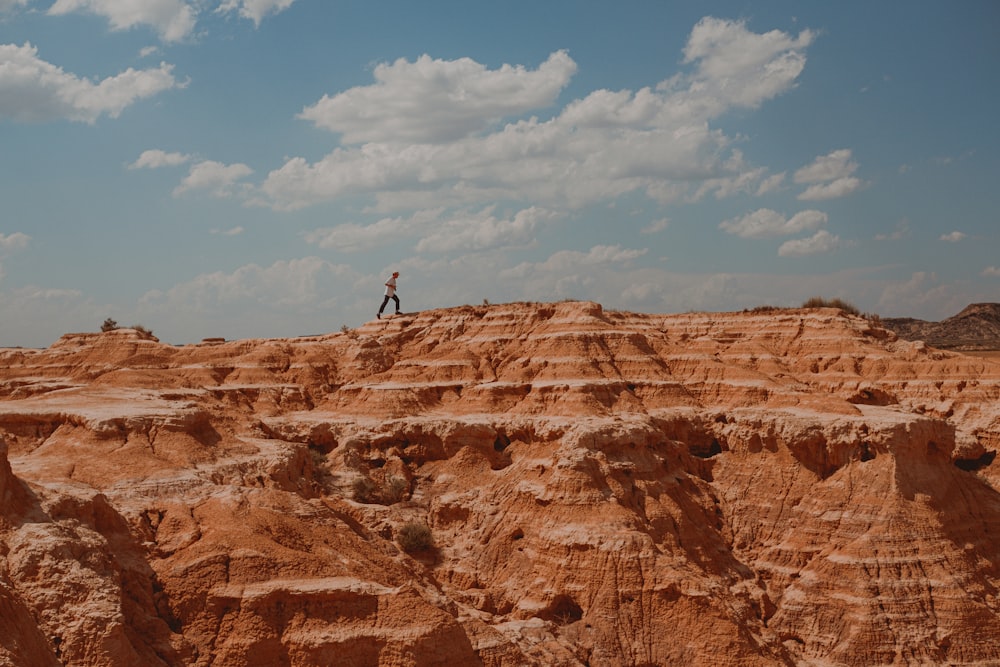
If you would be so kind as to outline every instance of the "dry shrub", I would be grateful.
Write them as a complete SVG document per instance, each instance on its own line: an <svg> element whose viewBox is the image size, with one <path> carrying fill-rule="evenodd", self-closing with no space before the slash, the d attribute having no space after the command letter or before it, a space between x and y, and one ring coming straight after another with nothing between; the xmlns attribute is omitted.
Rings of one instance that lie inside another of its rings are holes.
<svg viewBox="0 0 1000 667"><path fill-rule="evenodd" d="M417 522L408 522L401 527L397 533L396 538L397 542L404 551L408 553L412 553L430 550L434 546L432 534L430 529L427 525Z"/></svg>
<svg viewBox="0 0 1000 667"><path fill-rule="evenodd" d="M832 299L826 299L822 297L813 297L802 303L802 308L837 308L851 315L861 315L859 309L852 304L838 298Z"/></svg>
<svg viewBox="0 0 1000 667"><path fill-rule="evenodd" d="M383 493L386 504L393 504L404 500L409 492L410 488L409 482L405 478L398 476L391 476L387 479Z"/></svg>
<svg viewBox="0 0 1000 667"><path fill-rule="evenodd" d="M375 502L377 495L377 487L374 481L368 477L364 476L355 479L352 485L352 496L354 500L366 504Z"/></svg>
<svg viewBox="0 0 1000 667"><path fill-rule="evenodd" d="M880 315L876 313L867 313L867 312L862 315L869 323L873 328L879 328L877 329L885 328L884 323Z"/></svg>
<svg viewBox="0 0 1000 667"><path fill-rule="evenodd" d="M392 505L405 499L410 491L410 484L405 478L393 475L388 477L380 483L367 476L363 476L356 478L352 485L352 496L355 501L367 504L375 504Z"/></svg>
<svg viewBox="0 0 1000 667"><path fill-rule="evenodd" d="M131 328L137 332L140 336L145 339L154 339L155 337L152 331L141 324L134 324Z"/></svg>

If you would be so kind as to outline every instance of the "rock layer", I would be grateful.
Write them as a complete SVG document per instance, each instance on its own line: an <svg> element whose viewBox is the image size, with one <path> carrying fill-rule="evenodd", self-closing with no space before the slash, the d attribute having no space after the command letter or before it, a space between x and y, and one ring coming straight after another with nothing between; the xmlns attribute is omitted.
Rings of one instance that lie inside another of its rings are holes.
<svg viewBox="0 0 1000 667"><path fill-rule="evenodd" d="M127 330L65 336L48 350L0 350L0 663L21 665L749 665L1000 664L1000 463L1000 363L899 340L894 333L833 309L663 315L608 312L593 302L458 307L396 318L325 336L171 346ZM429 528L433 546L412 543L414 527Z"/></svg>

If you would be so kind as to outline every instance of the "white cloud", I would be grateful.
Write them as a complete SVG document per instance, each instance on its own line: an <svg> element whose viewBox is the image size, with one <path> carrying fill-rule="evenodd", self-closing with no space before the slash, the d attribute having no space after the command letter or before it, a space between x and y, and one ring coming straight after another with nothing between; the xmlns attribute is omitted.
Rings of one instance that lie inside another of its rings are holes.
<svg viewBox="0 0 1000 667"><path fill-rule="evenodd" d="M779 247L778 254L783 257L797 257L829 253L840 247L841 242L839 237L831 234L825 230L819 230L811 238L788 240Z"/></svg>
<svg viewBox="0 0 1000 667"><path fill-rule="evenodd" d="M756 168L748 167L743 159L742 153L738 150L734 150L732 156L722 164L722 169L728 175L718 178L709 178L703 181L691 199L693 201L697 201L710 192L714 192L716 199L726 198L738 193L752 194L760 190L761 184L765 179L767 169L762 167Z"/></svg>
<svg viewBox="0 0 1000 667"><path fill-rule="evenodd" d="M665 217L651 222L640 230L642 234L654 234L663 231L669 227L670 219Z"/></svg>
<svg viewBox="0 0 1000 667"><path fill-rule="evenodd" d="M684 50L685 62L697 64L696 80L699 85L690 87L685 99L704 103L713 100L724 106L754 107L788 89L805 67L805 49L814 39L815 33L804 29L796 38L776 29L760 35L747 30L745 23L707 17L695 25Z"/></svg>
<svg viewBox="0 0 1000 667"><path fill-rule="evenodd" d="M8 235L0 233L0 253L15 251L26 248L31 238L30 236L20 232L15 232Z"/></svg>
<svg viewBox="0 0 1000 667"><path fill-rule="evenodd" d="M196 12L192 6L181 0L56 0L48 10L50 15L62 15L74 12L85 12L102 16L107 19L114 30L125 30L140 25L151 26L165 42L176 42L188 36L194 28L196 20Z"/></svg>
<svg viewBox="0 0 1000 667"><path fill-rule="evenodd" d="M864 184L860 179L853 177L844 177L828 183L818 183L810 186L802 193L798 197L799 200L808 201L819 201L842 197L850 194L862 188Z"/></svg>
<svg viewBox="0 0 1000 667"><path fill-rule="evenodd" d="M495 217L495 206L489 206L477 211L461 210L445 215L445 208L420 210L408 217L388 217L368 225L349 223L330 228L322 228L304 234L305 241L330 249L346 252L370 249L391 239L420 238L415 247L415 251L431 253L469 252L531 245L540 226L559 217L555 212L536 207L521 210L508 219Z"/></svg>
<svg viewBox="0 0 1000 667"><path fill-rule="evenodd" d="M214 161L203 161L192 165L188 174L174 191L174 196L193 190L209 190L213 196L222 198L229 197L236 193L239 180L253 173L253 169L242 163L227 165Z"/></svg>
<svg viewBox="0 0 1000 667"><path fill-rule="evenodd" d="M467 57L448 62L423 55L413 63L400 59L391 64L380 64L374 69L375 85L353 88L332 97L325 96L317 103L304 109L299 117L312 121L319 127L342 133L344 142L350 144L370 141L432 143L454 140L484 130L506 116L516 115L551 104L576 70L576 64L564 50L553 53L536 71L506 65L492 71Z"/></svg>
<svg viewBox="0 0 1000 667"><path fill-rule="evenodd" d="M191 156L175 152L168 153L158 149L150 149L143 152L135 162L131 163L128 167L130 169L151 168L150 169L163 167L178 166L187 162L191 159Z"/></svg>
<svg viewBox="0 0 1000 667"><path fill-rule="evenodd" d="M408 217L383 218L374 223L367 225L348 223L329 228L320 228L304 234L305 240L326 249L333 249L343 252L353 252L371 249L390 239L420 236L429 231L444 212L443 207L418 211Z"/></svg>
<svg viewBox="0 0 1000 667"><path fill-rule="evenodd" d="M578 251L566 250L558 251L542 262L538 263L524 262L500 273L501 277L518 277L522 278L544 273L558 274L568 272L575 272L596 266L608 264L627 264L647 253L649 249L625 249L618 245L600 245L592 247L587 253Z"/></svg>
<svg viewBox="0 0 1000 667"><path fill-rule="evenodd" d="M848 149L838 149L824 156L817 157L812 163L796 171L793 178L796 183L811 185L798 196L798 200L816 201L842 197L861 189L865 184L862 180L851 175L858 169L858 164L852 160L852 152Z"/></svg>
<svg viewBox="0 0 1000 667"><path fill-rule="evenodd" d="M756 193L759 196L776 191L780 188L786 177L786 172L782 172L767 177L761 181Z"/></svg>
<svg viewBox="0 0 1000 667"><path fill-rule="evenodd" d="M930 304L943 302L947 297L947 286L939 284L936 274L925 272L914 272L906 282L898 283L892 283L884 287L878 303L880 310L891 312L915 312L925 309Z"/></svg>
<svg viewBox="0 0 1000 667"><path fill-rule="evenodd" d="M0 12L10 11L20 6L26 6L28 0L0 0Z"/></svg>
<svg viewBox="0 0 1000 667"><path fill-rule="evenodd" d="M559 217L553 212L534 207L519 211L510 219L499 219L492 214L494 207L488 207L478 212L460 212L437 227L433 232L419 241L415 247L418 252L446 253L460 251L468 252L500 247L526 246L533 243L538 226Z"/></svg>
<svg viewBox="0 0 1000 667"><path fill-rule="evenodd" d="M434 60L425 55L413 63L402 60L376 67L375 83L323 98L300 114L320 126L343 134L344 145L313 164L297 156L269 174L261 189L261 201L277 209L296 209L351 194L375 196L378 211L436 207L474 207L498 200L527 201L546 208L577 207L639 191L660 202L675 201L691 191L697 197L713 190L720 197L736 192L767 191L780 183L760 168L744 164L728 136L708 126L708 120L736 107L753 107L793 87L805 63L805 49L814 37L808 30L795 37L776 31L755 35L740 22L705 19L693 28L684 56L695 71L637 91L596 91L545 120L534 117L513 121L493 131L502 117L519 117L552 104L577 67L565 52L556 52L534 71L518 65L492 70L467 58L452 61Z"/></svg>
<svg viewBox="0 0 1000 667"><path fill-rule="evenodd" d="M295 0L223 0L216 12L221 13L237 12L240 17L252 20L255 26L259 26L263 18L270 14L277 14L291 6Z"/></svg>
<svg viewBox="0 0 1000 667"><path fill-rule="evenodd" d="M984 277L1000 277L1000 267L993 266L989 266L982 271L980 275Z"/></svg>
<svg viewBox="0 0 1000 667"><path fill-rule="evenodd" d="M856 162L852 161L852 152L848 149L840 149L832 152L827 155L818 157L811 164L801 168L794 173L794 181L798 183L817 183L831 181L849 176L855 172L858 166Z"/></svg>
<svg viewBox="0 0 1000 667"><path fill-rule="evenodd" d="M53 343L66 332L89 330L96 331L105 316L99 307L83 297L79 290L38 287L33 285L0 291L0 312L17 313L17 317L0 317L0 345L7 346L42 347Z"/></svg>
<svg viewBox="0 0 1000 667"><path fill-rule="evenodd" d="M875 240L889 240L891 241L900 240L910 235L910 224L908 220L904 218L899 221L894 227L893 231L889 234L879 234L875 236Z"/></svg>
<svg viewBox="0 0 1000 667"><path fill-rule="evenodd" d="M221 306L256 304L273 309L295 311L304 307L318 307L330 300L332 293L332 285L345 278L357 277L349 267L331 264L315 256L286 261L278 261L267 267L250 264L238 268L230 273L218 272L202 275L165 291L151 290L140 299L140 307L153 312L169 312L175 310L206 312Z"/></svg>
<svg viewBox="0 0 1000 667"><path fill-rule="evenodd" d="M261 190L276 209L294 209L350 194L373 193L383 211L401 208L427 208L447 202L451 206L473 205L502 199L529 200L541 206L574 208L672 180L685 183L719 170L716 155L728 143L724 136L703 126L675 132L656 130L624 133L586 132L563 126L558 119L543 122L533 119L513 124L488 137L472 137L446 144L420 144L405 146L370 143L355 149L338 149L313 165L298 157L269 174Z"/></svg>
<svg viewBox="0 0 1000 667"><path fill-rule="evenodd" d="M729 220L720 223L719 227L728 232L744 238L758 238L794 234L804 231L813 231L826 224L828 220L827 214L814 210L807 210L799 212L787 220L784 215L773 210L764 208L753 212L742 217Z"/></svg>
<svg viewBox="0 0 1000 667"><path fill-rule="evenodd" d="M162 63L158 69L136 70L130 68L119 74L95 83L64 71L60 68L37 57L37 47L27 43L23 46L0 44L0 118L5 117L18 121L47 121L61 118L91 123L104 114L114 118L134 102L173 88L184 87L172 75L173 65Z"/></svg>
<svg viewBox="0 0 1000 667"><path fill-rule="evenodd" d="M958 242L966 238L966 234L960 231L953 231L949 233L939 236L939 240L949 242Z"/></svg>

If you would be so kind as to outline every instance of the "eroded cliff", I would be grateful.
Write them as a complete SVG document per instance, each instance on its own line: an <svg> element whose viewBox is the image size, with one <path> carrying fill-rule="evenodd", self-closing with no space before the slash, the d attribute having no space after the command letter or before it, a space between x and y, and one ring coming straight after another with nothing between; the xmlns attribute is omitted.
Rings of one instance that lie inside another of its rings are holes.
<svg viewBox="0 0 1000 667"><path fill-rule="evenodd" d="M1000 463L1000 363L914 344L837 310L647 315L605 311L596 303L568 302L455 308L382 321L327 336L170 346L126 330L65 336L48 350L0 350L0 661L35 665L747 665L1000 664ZM404 526L429 526L434 547L405 550Z"/></svg>

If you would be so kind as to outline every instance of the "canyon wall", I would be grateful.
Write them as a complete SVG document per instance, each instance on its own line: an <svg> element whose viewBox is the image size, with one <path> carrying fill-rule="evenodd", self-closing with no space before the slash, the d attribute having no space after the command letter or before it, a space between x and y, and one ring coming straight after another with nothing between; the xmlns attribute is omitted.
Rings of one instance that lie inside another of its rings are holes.
<svg viewBox="0 0 1000 667"><path fill-rule="evenodd" d="M97 334L68 334L47 350L0 349L0 665L380 665L584 666L1000 664L1000 462L1000 362L930 348L833 309L651 315L609 311L589 301L451 308L387 319L325 336L172 346L125 329Z"/></svg>

